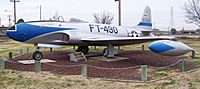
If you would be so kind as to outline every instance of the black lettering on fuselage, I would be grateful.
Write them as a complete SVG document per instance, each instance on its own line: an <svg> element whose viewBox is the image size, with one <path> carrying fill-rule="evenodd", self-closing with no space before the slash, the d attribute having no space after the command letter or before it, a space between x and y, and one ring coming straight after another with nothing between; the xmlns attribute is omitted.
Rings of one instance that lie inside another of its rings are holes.
<svg viewBox="0 0 200 89"><path fill-rule="evenodd" d="M99 33L100 31L99 25L94 25L97 27L98 31Z"/></svg>
<svg viewBox="0 0 200 89"><path fill-rule="evenodd" d="M99 25L89 24L89 26L90 32L102 32L111 33L118 34L118 30L117 27L113 26L105 26L101 25L103 26ZM97 30L98 31L96 31L96 30Z"/></svg>
<svg viewBox="0 0 200 89"><path fill-rule="evenodd" d="M92 32L94 28L94 25L93 24L89 24L90 30L90 32Z"/></svg>

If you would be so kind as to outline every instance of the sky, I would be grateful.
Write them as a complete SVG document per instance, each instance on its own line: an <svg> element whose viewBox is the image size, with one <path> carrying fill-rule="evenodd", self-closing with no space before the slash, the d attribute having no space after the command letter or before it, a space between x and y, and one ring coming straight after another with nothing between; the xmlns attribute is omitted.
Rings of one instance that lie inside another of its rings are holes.
<svg viewBox="0 0 200 89"><path fill-rule="evenodd" d="M118 2L115 2L115 0L20 0L20 2L17 2L17 19L23 18L26 21L32 21L39 20L40 15L39 8L40 4L42 7L42 20L47 20L55 15L57 11L58 15L63 16L65 20L67 20L72 17L91 22L94 22L93 14L105 11L113 13L114 17L113 25L117 25L118 23ZM133 26L137 25L140 21L143 13L144 8L148 5L151 9L152 13L152 21L155 27L160 29L163 30L167 30L170 25L171 19L171 7L173 7L174 13L174 27L178 30L182 29L182 27L185 27L185 29L194 29L198 28L194 25L185 23L186 17L185 19L184 14L183 7L187 0L122 0L122 25L125 26ZM13 3L8 0L0 0L0 11L1 25L8 25L8 15L12 15L12 21L13 19Z"/></svg>

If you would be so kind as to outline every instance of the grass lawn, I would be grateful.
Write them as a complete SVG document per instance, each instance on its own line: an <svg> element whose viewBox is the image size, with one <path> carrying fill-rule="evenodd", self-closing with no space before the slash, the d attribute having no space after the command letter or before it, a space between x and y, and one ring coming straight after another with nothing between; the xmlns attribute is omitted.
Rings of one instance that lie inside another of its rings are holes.
<svg viewBox="0 0 200 89"><path fill-rule="evenodd" d="M168 77L162 80L155 81L151 82L123 82L107 81L99 79L88 79L82 76L78 75L70 75L66 76L56 75L46 72L43 72L39 74L37 74L33 72L23 72L11 70L6 70L2 72L0 72L0 88L3 89L7 88L8 89L95 89L144 89L200 89L200 78L199 80L200 74L200 70L196 69L195 71L182 73L173 73L169 74L173 77ZM169 71L167 70L161 70L164 71Z"/></svg>

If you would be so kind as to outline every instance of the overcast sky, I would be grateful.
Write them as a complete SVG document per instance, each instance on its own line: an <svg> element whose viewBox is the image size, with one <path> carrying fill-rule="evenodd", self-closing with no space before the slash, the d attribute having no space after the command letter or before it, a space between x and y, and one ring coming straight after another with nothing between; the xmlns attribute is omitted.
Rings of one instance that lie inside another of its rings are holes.
<svg viewBox="0 0 200 89"><path fill-rule="evenodd" d="M53 17L55 14L57 12L66 19L73 17L77 18L91 22L95 22L93 20L93 13L98 12L107 11L113 13L115 18L113 24L117 25L118 21L118 3L113 0L19 0L21 1L17 3L17 17L18 19L22 18L26 21L39 20L39 5L42 5L42 19L48 20L48 19ZM156 27L162 29L167 29L170 24L170 15L171 7L175 8L174 9L174 20L175 26L178 29L182 28L183 26L187 28L195 28L195 26L193 25L187 25L185 22L186 18L184 17L184 13L183 9L184 3L188 1L186 0L122 0L122 25L127 26L133 26L137 24L140 20L142 16L143 12L144 9L146 5L150 6L150 7L152 11L152 20ZM10 0L0 0L0 18L2 19L2 23L1 24L7 25L8 23L8 16L6 16L10 14L13 15L13 3L10 2ZM5 10L9 10L6 13Z"/></svg>

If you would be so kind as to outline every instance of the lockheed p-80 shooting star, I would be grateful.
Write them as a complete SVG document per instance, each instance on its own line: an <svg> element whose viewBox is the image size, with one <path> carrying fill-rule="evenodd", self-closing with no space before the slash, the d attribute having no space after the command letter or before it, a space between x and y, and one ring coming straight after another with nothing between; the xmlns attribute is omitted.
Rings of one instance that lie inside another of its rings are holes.
<svg viewBox="0 0 200 89"><path fill-rule="evenodd" d="M153 52L165 55L180 55L188 52L192 50L194 50L193 49L182 43L177 41L173 41L174 37L155 36L152 32L151 11L149 7L147 6L144 11L141 22L136 26L132 28L128 27L109 25L104 24L88 23L72 23L66 22L44 21L40 21L22 22L15 25L8 29L6 33L8 37L17 41L28 43L35 44L36 48L36 50L33 55L33 59L38 60L42 59L42 54L39 50L39 47L59 47L63 45L75 45L79 48L75 51L82 52L85 54L88 53L89 49L88 46L107 46L106 50L104 51L106 56L109 57L114 57L115 53L115 51L114 46L118 46L125 45L142 43L157 40L166 40L164 41L155 42L149 46L150 50L154 51Z"/></svg>

